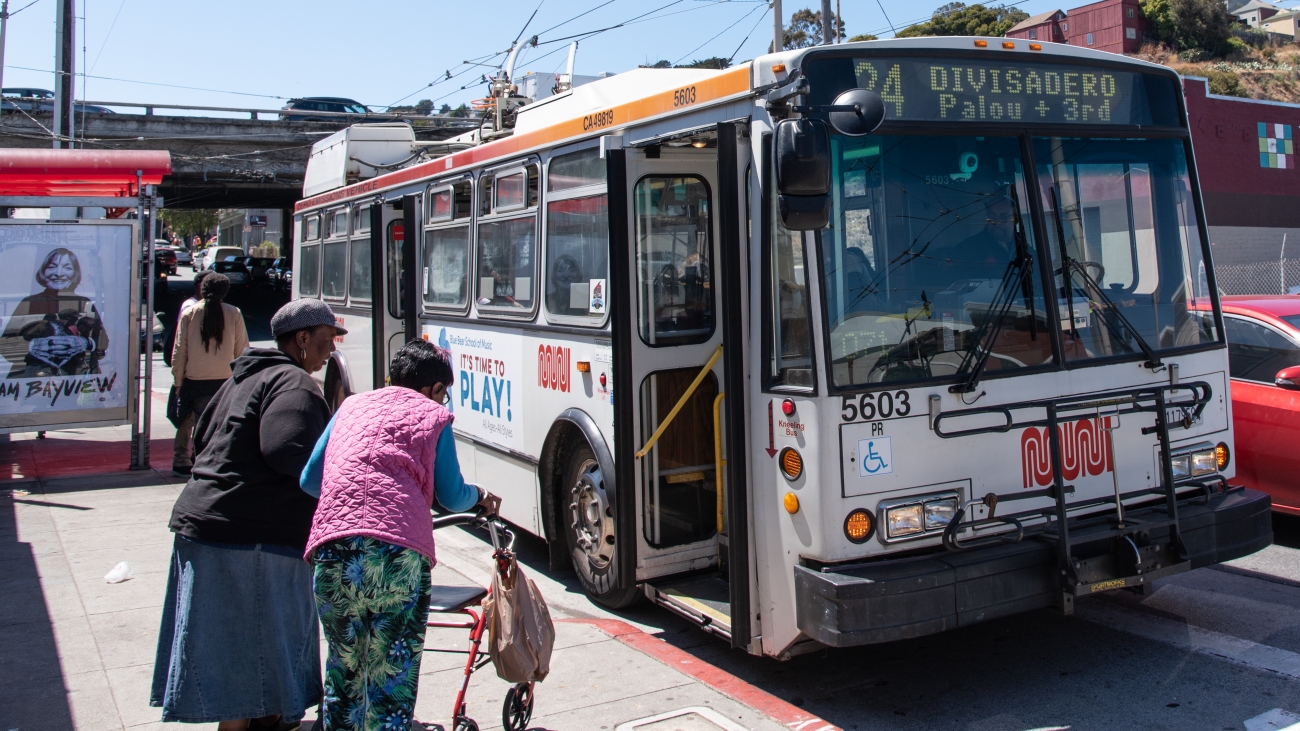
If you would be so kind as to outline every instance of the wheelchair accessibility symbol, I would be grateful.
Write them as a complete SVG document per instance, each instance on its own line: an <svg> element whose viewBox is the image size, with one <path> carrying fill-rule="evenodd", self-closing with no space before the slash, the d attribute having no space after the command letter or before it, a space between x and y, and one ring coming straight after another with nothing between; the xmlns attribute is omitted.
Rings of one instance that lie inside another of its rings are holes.
<svg viewBox="0 0 1300 731"><path fill-rule="evenodd" d="M893 473L893 463L891 437L875 437L859 440L857 444L857 458L859 477L869 477Z"/></svg>

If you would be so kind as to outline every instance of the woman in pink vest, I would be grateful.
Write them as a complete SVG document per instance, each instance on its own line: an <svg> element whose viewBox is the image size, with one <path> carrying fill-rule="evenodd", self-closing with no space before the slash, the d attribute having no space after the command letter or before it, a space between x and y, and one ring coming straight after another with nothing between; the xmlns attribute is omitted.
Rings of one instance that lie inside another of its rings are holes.
<svg viewBox="0 0 1300 731"><path fill-rule="evenodd" d="M460 513L480 504L493 514L500 499L462 479L450 425L454 416L444 407L453 378L449 352L424 341L413 341L400 350L390 365L391 386L347 398L318 442L301 480L303 490L319 496L305 555L314 565L317 610L329 645L322 716L325 730L370 728L409 729L412 723L430 595L430 572L435 560L430 508L435 497L444 509Z"/></svg>

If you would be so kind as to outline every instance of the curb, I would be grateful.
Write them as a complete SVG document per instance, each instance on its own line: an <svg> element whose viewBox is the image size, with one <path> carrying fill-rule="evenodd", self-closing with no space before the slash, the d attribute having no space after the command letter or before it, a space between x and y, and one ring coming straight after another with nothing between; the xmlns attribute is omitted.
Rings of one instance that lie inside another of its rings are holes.
<svg viewBox="0 0 1300 731"><path fill-rule="evenodd" d="M647 655L670 667L690 676L728 697L766 715L794 731L843 731L838 727L751 684L621 620L570 618L556 620L556 622L590 625L622 643Z"/></svg>

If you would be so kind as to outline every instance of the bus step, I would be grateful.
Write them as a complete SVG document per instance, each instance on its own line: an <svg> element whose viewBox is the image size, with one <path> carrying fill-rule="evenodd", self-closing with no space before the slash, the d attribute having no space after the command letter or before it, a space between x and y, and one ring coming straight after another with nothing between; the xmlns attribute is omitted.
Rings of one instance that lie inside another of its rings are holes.
<svg viewBox="0 0 1300 731"><path fill-rule="evenodd" d="M730 596L728 583L714 575L704 575L664 581L646 585L647 596L655 603L694 623L709 632L729 641L731 637Z"/></svg>

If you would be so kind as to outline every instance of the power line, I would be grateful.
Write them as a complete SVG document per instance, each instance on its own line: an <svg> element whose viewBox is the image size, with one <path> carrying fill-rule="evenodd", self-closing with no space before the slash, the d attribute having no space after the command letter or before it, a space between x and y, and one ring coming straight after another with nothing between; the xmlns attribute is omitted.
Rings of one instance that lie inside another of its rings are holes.
<svg viewBox="0 0 1300 731"><path fill-rule="evenodd" d="M127 0L122 0L112 22L99 51L97 53L96 60L87 71L93 71L94 66L96 66L109 39L115 27L116 23ZM83 71L83 80L86 74Z"/></svg>
<svg viewBox="0 0 1300 731"><path fill-rule="evenodd" d="M34 0L18 10L9 13L9 18L31 7L42 0Z"/></svg>
<svg viewBox="0 0 1300 731"><path fill-rule="evenodd" d="M762 7L757 5L755 7L718 33L683 56L674 63L674 67L682 62L681 61L692 55L740 23Z"/></svg>
<svg viewBox="0 0 1300 731"><path fill-rule="evenodd" d="M134 80L85 74L83 78L93 78L128 83L199 91L282 100L290 97L224 90L154 82ZM24 70L42 73L56 73L48 69L40 69L6 64L8 68Z"/></svg>
<svg viewBox="0 0 1300 731"><path fill-rule="evenodd" d="M727 59L729 64L740 51L752 35L754 31L763 21L771 10L771 7L769 6L751 29L732 54Z"/></svg>

